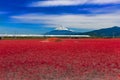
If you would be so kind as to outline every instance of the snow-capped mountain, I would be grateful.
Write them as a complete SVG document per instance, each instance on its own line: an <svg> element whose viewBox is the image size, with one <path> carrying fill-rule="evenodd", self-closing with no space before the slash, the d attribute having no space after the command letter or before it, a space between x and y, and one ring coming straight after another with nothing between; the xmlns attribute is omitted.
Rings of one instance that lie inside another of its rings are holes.
<svg viewBox="0 0 120 80"><path fill-rule="evenodd" d="M61 26L59 27L58 27L52 31L45 33L47 35L72 35L76 34L76 33L65 27Z"/></svg>
<svg viewBox="0 0 120 80"><path fill-rule="evenodd" d="M54 30L70 30L68 28L61 26L59 27L58 27Z"/></svg>

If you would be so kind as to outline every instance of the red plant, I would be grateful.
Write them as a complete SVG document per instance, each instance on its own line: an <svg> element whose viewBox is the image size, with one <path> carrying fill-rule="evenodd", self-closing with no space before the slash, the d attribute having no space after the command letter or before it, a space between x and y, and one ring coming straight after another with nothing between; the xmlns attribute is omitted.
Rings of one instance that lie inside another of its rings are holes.
<svg viewBox="0 0 120 80"><path fill-rule="evenodd" d="M0 80L120 80L120 39L65 39L61 42L57 43L53 41L52 42L50 41L46 43L42 41L38 40L1 40L0 43Z"/></svg>

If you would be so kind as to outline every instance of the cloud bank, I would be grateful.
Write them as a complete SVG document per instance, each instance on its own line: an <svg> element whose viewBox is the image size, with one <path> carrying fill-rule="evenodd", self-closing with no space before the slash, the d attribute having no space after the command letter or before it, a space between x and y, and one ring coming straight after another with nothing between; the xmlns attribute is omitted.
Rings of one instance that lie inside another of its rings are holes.
<svg viewBox="0 0 120 80"><path fill-rule="evenodd" d="M41 24L45 24L50 26L47 27L52 27L49 25L59 25L59 24L64 26L67 27L74 28L95 29L104 28L111 27L117 25L119 26L120 24L120 18L119 11L118 13L108 14L100 15L92 16L78 15L80 14L76 15L67 14L61 15L50 15L34 14L27 14L15 16L10 17L15 21L19 23L26 23ZM56 27L58 26L53 26Z"/></svg>

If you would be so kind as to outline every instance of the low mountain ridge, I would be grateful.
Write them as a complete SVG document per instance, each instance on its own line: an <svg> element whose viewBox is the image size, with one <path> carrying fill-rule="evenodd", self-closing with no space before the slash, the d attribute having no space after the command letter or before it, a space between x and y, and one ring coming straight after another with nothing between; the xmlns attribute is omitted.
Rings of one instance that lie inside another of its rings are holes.
<svg viewBox="0 0 120 80"><path fill-rule="evenodd" d="M120 37L120 27L116 26L113 26L115 27L101 29L97 30L95 30L88 32L82 33L84 34L92 36L101 37Z"/></svg>

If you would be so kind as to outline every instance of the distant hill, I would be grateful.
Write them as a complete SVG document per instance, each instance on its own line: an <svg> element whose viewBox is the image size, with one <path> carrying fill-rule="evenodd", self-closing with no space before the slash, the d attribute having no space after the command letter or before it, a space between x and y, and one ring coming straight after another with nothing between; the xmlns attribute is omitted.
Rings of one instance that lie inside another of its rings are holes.
<svg viewBox="0 0 120 80"><path fill-rule="evenodd" d="M88 32L82 33L84 34L97 37L120 37L120 27L116 26L113 26L115 27L101 29ZM81 33L80 32L80 34L81 34Z"/></svg>

